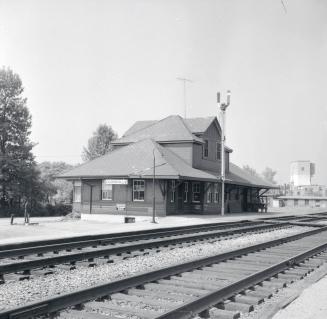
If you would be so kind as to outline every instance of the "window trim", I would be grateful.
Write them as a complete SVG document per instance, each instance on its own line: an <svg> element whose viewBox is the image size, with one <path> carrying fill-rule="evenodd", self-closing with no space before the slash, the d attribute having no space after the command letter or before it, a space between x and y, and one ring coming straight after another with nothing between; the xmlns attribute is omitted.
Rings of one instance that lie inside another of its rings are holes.
<svg viewBox="0 0 327 319"><path fill-rule="evenodd" d="M222 156L221 158L221 144L220 142L216 142L216 160L221 160ZM219 157L218 155L219 153Z"/></svg>
<svg viewBox="0 0 327 319"><path fill-rule="evenodd" d="M204 141L203 153L203 157L205 158L208 158L209 156L209 142L206 138Z"/></svg>
<svg viewBox="0 0 327 319"><path fill-rule="evenodd" d="M80 181L74 181L73 188L73 203L82 203L82 182ZM78 188L79 190L79 200L76 200L76 191L74 191Z"/></svg>
<svg viewBox="0 0 327 319"><path fill-rule="evenodd" d="M219 190L218 183L214 183L214 203L219 203Z"/></svg>
<svg viewBox="0 0 327 319"><path fill-rule="evenodd" d="M111 184L105 184L106 179L104 179L102 180L101 189L101 200L106 201L113 201L113 185ZM105 185L111 186L111 198L104 198L103 193L104 191L108 191L110 190L105 190L104 188L104 184Z"/></svg>
<svg viewBox="0 0 327 319"><path fill-rule="evenodd" d="M193 182L192 185L192 203L201 203L201 197L199 201L194 200L194 194L199 194L199 198L201 194L200 183L198 182ZM199 190L198 192L194 192L194 186L197 185L198 185Z"/></svg>
<svg viewBox="0 0 327 319"><path fill-rule="evenodd" d="M133 181L132 188L132 192L133 202L144 202L145 200L145 180L143 179L134 179ZM136 191L134 190L135 182L142 182L143 184L143 199L135 199L135 194L133 193L138 192L142 192L142 189L141 191L139 190Z"/></svg>
<svg viewBox="0 0 327 319"><path fill-rule="evenodd" d="M184 182L184 190L183 194L184 194L183 202L186 203L188 202L189 184L188 186L189 183L188 182Z"/></svg>
<svg viewBox="0 0 327 319"><path fill-rule="evenodd" d="M207 203L213 203L213 196L212 187L212 183L208 183L209 185L207 189L206 195L207 199Z"/></svg>

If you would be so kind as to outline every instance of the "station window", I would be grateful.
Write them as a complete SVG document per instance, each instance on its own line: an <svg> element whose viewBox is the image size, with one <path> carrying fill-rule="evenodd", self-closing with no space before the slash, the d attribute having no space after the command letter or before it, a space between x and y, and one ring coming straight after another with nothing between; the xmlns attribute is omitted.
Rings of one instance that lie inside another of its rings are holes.
<svg viewBox="0 0 327 319"><path fill-rule="evenodd" d="M172 179L171 184L171 202L175 202L176 185L175 180L174 179L173 181Z"/></svg>
<svg viewBox="0 0 327 319"><path fill-rule="evenodd" d="M204 140L204 150L203 155L206 159L208 156L208 140Z"/></svg>
<svg viewBox="0 0 327 319"><path fill-rule="evenodd" d="M305 206L309 206L309 200L307 198L305 201Z"/></svg>
<svg viewBox="0 0 327 319"><path fill-rule="evenodd" d="M218 187L218 183L215 183L214 186L214 199L215 203L218 203L219 201L219 196Z"/></svg>
<svg viewBox="0 0 327 319"><path fill-rule="evenodd" d="M200 183L192 183L192 201L195 202L200 202Z"/></svg>
<svg viewBox="0 0 327 319"><path fill-rule="evenodd" d="M210 183L208 184L207 193L207 203L212 203L213 201L212 185Z"/></svg>
<svg viewBox="0 0 327 319"><path fill-rule="evenodd" d="M216 158L217 160L221 160L221 146L220 142L217 142L216 145Z"/></svg>
<svg viewBox="0 0 327 319"><path fill-rule="evenodd" d="M298 206L298 199L295 199L294 202L294 206Z"/></svg>
<svg viewBox="0 0 327 319"><path fill-rule="evenodd" d="M188 201L188 182L184 182L184 198L183 198L185 203L189 202Z"/></svg>
<svg viewBox="0 0 327 319"><path fill-rule="evenodd" d="M144 180L133 180L133 201L144 201L145 189L145 184Z"/></svg>
<svg viewBox="0 0 327 319"><path fill-rule="evenodd" d="M108 180L102 180L102 200L112 200L113 198L113 185L108 183Z"/></svg>
<svg viewBox="0 0 327 319"><path fill-rule="evenodd" d="M73 202L78 203L82 202L81 201L81 189L82 185L81 181L74 181L73 188Z"/></svg>

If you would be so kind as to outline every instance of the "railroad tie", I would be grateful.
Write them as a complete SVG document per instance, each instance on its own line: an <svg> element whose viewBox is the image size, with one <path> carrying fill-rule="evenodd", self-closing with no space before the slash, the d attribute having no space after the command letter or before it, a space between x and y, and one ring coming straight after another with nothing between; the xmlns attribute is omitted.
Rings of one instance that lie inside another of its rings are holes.
<svg viewBox="0 0 327 319"><path fill-rule="evenodd" d="M248 275L254 272L254 270L245 268L241 269L242 268L236 269L238 268L225 268L211 267L211 269L209 268L204 268L203 272L210 272L215 274L214 276L218 278L233 278L231 279L241 278L246 275Z"/></svg>
<svg viewBox="0 0 327 319"><path fill-rule="evenodd" d="M273 287L266 287L260 285L260 284L253 287L254 289L254 293L258 293L262 294L268 298L272 297L273 293L274 293L280 289Z"/></svg>
<svg viewBox="0 0 327 319"><path fill-rule="evenodd" d="M216 272L212 272L202 271L198 270L200 271L195 271L191 273L184 273L180 278L188 280L194 280L194 279L198 280L207 281L212 284L217 285L227 284L232 282L232 280L227 278L226 276L223 276L225 278L220 278L218 277L222 277L222 275L218 276ZM235 278L234 276L233 280Z"/></svg>
<svg viewBox="0 0 327 319"><path fill-rule="evenodd" d="M5 274L4 277L5 281L19 281L28 280L30 279L30 275L29 274L17 273L7 273L9 274Z"/></svg>
<svg viewBox="0 0 327 319"><path fill-rule="evenodd" d="M160 291L173 292L184 293L188 294L192 296L197 296L197 297L201 296L210 292L210 290L195 288L188 288L184 287L176 286L172 284L161 284L163 285L153 283L149 283L144 285L145 289L148 289L156 291Z"/></svg>
<svg viewBox="0 0 327 319"><path fill-rule="evenodd" d="M53 270L46 268L42 269L33 269L31 272L32 277L47 276L45 275L53 274L54 272Z"/></svg>
<svg viewBox="0 0 327 319"><path fill-rule="evenodd" d="M271 279L273 280L268 280L264 281L261 283L263 287L272 289L279 290L282 288L286 287L288 285L285 282L285 280Z"/></svg>
<svg viewBox="0 0 327 319"><path fill-rule="evenodd" d="M97 312L89 312L81 310L73 310L73 309L66 312L61 312L58 318L59 319L113 319L118 318L115 316L111 316L106 314L102 314Z"/></svg>
<svg viewBox="0 0 327 319"><path fill-rule="evenodd" d="M209 310L210 319L236 319L240 318L240 312L236 311L231 311L220 309L214 308L214 307Z"/></svg>
<svg viewBox="0 0 327 319"><path fill-rule="evenodd" d="M268 289L260 290L259 288L256 290L247 290L244 292L246 296L251 296L259 298L267 299L271 298L273 293L269 290Z"/></svg>
<svg viewBox="0 0 327 319"><path fill-rule="evenodd" d="M138 303L142 303L146 304L150 306L159 307L163 309L166 309L171 308L183 302L176 300L164 300L160 300L153 297L157 295L156 294L155 292L152 296L141 296L143 297L138 296L120 293L116 293L111 295L111 299L120 301L119 300L128 302L129 301Z"/></svg>
<svg viewBox="0 0 327 319"><path fill-rule="evenodd" d="M231 311L237 311L244 312L244 313L253 311L254 309L253 305L246 304L237 302L233 302L229 300L223 303L219 303L219 304L215 306L220 309Z"/></svg>
<svg viewBox="0 0 327 319"><path fill-rule="evenodd" d="M256 305L260 304L264 302L264 298L260 297L251 296L245 295L237 295L232 298L233 301L246 304L252 305Z"/></svg>
<svg viewBox="0 0 327 319"><path fill-rule="evenodd" d="M193 299L190 295L174 292L176 293L170 293L166 292L156 291L145 289L137 289L133 288L128 290L125 292L129 294L128 295L143 297L153 297L153 295L162 299L168 300L177 300L181 302L184 302L189 301Z"/></svg>
<svg viewBox="0 0 327 319"><path fill-rule="evenodd" d="M211 291L216 289L218 287L213 284L211 284L207 282L200 282L202 281L196 282L192 282L188 280L183 280L179 278L175 278L177 279L163 279L158 281L159 284L166 285L170 285L182 287L198 289L207 290Z"/></svg>
<svg viewBox="0 0 327 319"><path fill-rule="evenodd" d="M119 314L132 315L140 317L146 319L151 319L156 316L160 315L161 312L148 309L139 309L134 306L130 306L125 304L121 305L117 305L110 301L106 302L89 302L85 304L85 309L88 310L99 310L105 313L114 314Z"/></svg>
<svg viewBox="0 0 327 319"><path fill-rule="evenodd" d="M278 276L278 278L289 282L293 282L297 280L301 279L305 276L303 275L297 275L289 274L279 273Z"/></svg>
<svg viewBox="0 0 327 319"><path fill-rule="evenodd" d="M284 271L285 274L289 274L301 276L305 276L313 270L309 269L302 269L299 267L294 267L296 268L291 268Z"/></svg>

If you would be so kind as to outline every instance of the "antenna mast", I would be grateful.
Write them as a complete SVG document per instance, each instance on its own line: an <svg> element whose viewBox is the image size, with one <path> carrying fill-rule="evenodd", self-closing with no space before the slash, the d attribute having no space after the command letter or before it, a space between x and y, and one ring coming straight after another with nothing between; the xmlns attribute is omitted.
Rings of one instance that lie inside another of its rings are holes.
<svg viewBox="0 0 327 319"><path fill-rule="evenodd" d="M177 77L176 79L182 81L183 81L183 88L184 104L184 118L186 118L187 109L186 100L186 82L192 83L194 81L190 80L191 79Z"/></svg>

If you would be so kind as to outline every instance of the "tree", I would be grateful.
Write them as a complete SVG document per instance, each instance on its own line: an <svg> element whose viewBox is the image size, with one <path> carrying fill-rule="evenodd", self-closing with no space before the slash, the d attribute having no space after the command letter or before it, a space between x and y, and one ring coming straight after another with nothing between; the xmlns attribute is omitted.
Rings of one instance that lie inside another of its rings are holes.
<svg viewBox="0 0 327 319"><path fill-rule="evenodd" d="M263 178L269 182L273 184L274 184L278 183L274 180L274 178L277 173L277 171L275 171L272 169L268 167L266 167L264 171L262 173Z"/></svg>
<svg viewBox="0 0 327 319"><path fill-rule="evenodd" d="M65 180L55 178L59 175L59 174L63 172L73 168L73 165L68 164L64 162L50 162L46 161L38 164L38 168L40 171L40 177L45 187L46 193L46 199L47 203L51 204L64 203L70 203L72 199L72 183Z"/></svg>
<svg viewBox="0 0 327 319"><path fill-rule="evenodd" d="M243 165L243 169L249 173L250 175L254 176L259 177L259 175L254 168L253 168L248 165Z"/></svg>
<svg viewBox="0 0 327 319"><path fill-rule="evenodd" d="M87 147L83 147L82 157L83 161L88 161L96 158L100 156L104 155L112 150L111 142L117 138L117 134L113 130L111 127L106 124L102 124L98 126L98 127L91 138L88 141Z"/></svg>
<svg viewBox="0 0 327 319"><path fill-rule="evenodd" d="M4 67L0 69L0 208L10 207L15 199L24 197L28 198L31 191L31 185L34 184L36 176L34 156L31 151L33 146L29 138L31 126L31 116L26 105L26 99L22 96L23 90L21 78L10 69Z"/></svg>

